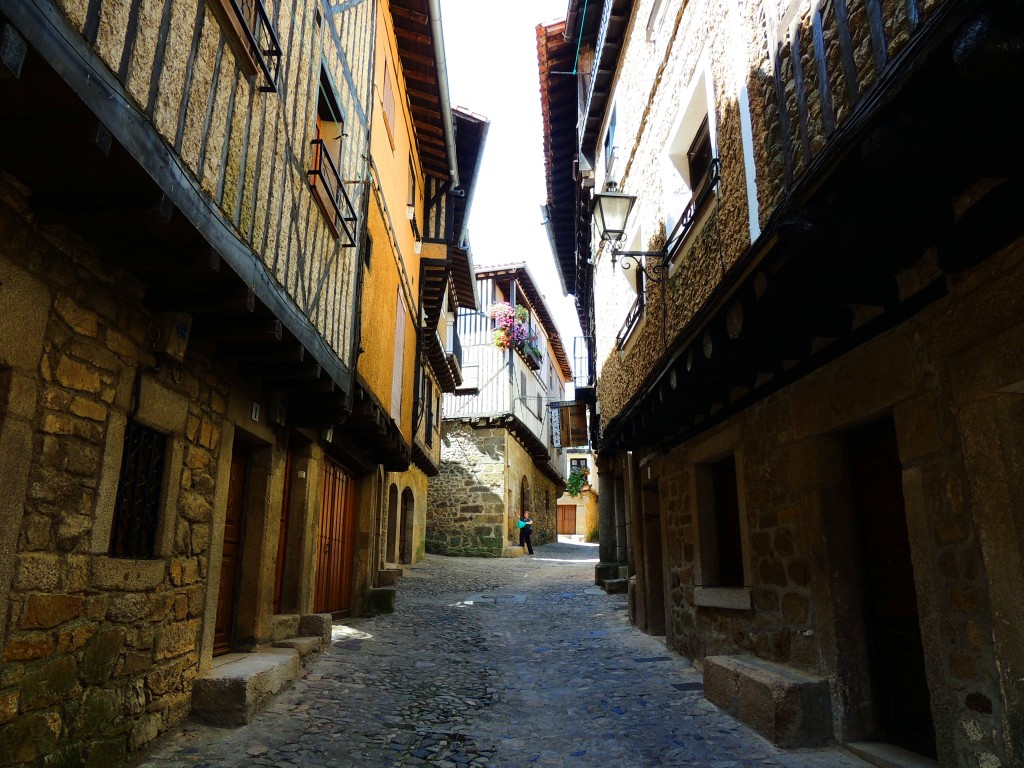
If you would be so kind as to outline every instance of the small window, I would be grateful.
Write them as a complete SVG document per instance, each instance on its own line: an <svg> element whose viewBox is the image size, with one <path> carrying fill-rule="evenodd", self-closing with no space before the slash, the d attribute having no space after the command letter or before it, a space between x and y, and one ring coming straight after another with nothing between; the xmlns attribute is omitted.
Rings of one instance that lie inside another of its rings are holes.
<svg viewBox="0 0 1024 768"><path fill-rule="evenodd" d="M615 156L615 137L617 117L615 106L613 107L603 145L606 170L606 175L610 175L613 171Z"/></svg>
<svg viewBox="0 0 1024 768"><path fill-rule="evenodd" d="M136 559L152 559L154 555L167 446L167 436L136 421L129 421L126 426L121 469L117 490L109 553L113 557Z"/></svg>
<svg viewBox="0 0 1024 768"><path fill-rule="evenodd" d="M8 403L11 384L12 372L10 368L0 367L0 433L2 433L8 409Z"/></svg>
<svg viewBox="0 0 1024 768"><path fill-rule="evenodd" d="M369 233L366 233L364 237L364 246L363 261L366 268L369 269L371 264L373 241Z"/></svg>
<svg viewBox="0 0 1024 768"><path fill-rule="evenodd" d="M687 153L690 185L695 192L701 189L706 178L710 174L713 157L707 117L705 117Z"/></svg>
<svg viewBox="0 0 1024 768"><path fill-rule="evenodd" d="M345 124L338 98L329 74L322 64L320 76L316 118L316 132L312 144L312 166L308 173L310 186L333 234L337 238L344 232L347 245L355 245L355 211L342 180L343 146L345 135Z"/></svg>
<svg viewBox="0 0 1024 768"><path fill-rule="evenodd" d="M583 470L588 468L588 462L586 458L571 458L569 461L570 473L579 470Z"/></svg>
<svg viewBox="0 0 1024 768"><path fill-rule="evenodd" d="M395 98L391 73L388 65L385 61L384 77L382 97L382 105L385 121L385 126L393 149L394 147L394 142Z"/></svg>
<svg viewBox="0 0 1024 768"><path fill-rule="evenodd" d="M742 588L745 584L741 520L737 476L737 465L735 456L731 455L713 463L697 466L698 476L702 481L698 494L702 586L709 587Z"/></svg>
<svg viewBox="0 0 1024 768"><path fill-rule="evenodd" d="M433 432L434 418L433 411L434 405L433 386L432 381L428 378L424 376L424 394L423 401L425 409L425 416L424 420L425 426L424 431L425 443L427 447L432 447L433 441Z"/></svg>

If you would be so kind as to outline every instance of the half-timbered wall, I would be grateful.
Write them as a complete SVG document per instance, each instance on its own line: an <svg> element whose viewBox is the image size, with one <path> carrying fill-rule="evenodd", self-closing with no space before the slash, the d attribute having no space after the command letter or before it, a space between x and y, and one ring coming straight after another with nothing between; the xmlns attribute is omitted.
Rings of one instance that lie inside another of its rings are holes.
<svg viewBox="0 0 1024 768"><path fill-rule="evenodd" d="M346 127L339 173L356 212L362 209L364 162L368 139L369 66L372 59L373 18L371 2L329 5L311 0L265 4L282 49L275 93L261 90L262 76L247 74L247 66L237 57L232 35L213 11L214 0L148 0L114 1L60 0L58 5L71 29L90 44L134 103L134 107L170 147L182 167L197 185L204 199L257 256L271 275L347 367L350 363L357 244L334 236L309 190L307 172L312 166L321 62L334 85Z"/></svg>

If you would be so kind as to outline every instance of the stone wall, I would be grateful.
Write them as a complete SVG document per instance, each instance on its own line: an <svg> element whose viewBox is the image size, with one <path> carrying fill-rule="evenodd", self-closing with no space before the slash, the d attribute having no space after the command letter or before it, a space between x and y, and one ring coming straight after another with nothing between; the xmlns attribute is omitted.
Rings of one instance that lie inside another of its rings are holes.
<svg viewBox="0 0 1024 768"><path fill-rule="evenodd" d="M837 739L854 740L871 731L862 709L870 694L857 585L847 577L851 549L841 521L852 492L843 446L843 432L866 422L891 416L895 424L926 669L940 757L945 765L1011 765L1019 761L1020 725L1011 713L1020 707L1020 684L1004 671L1019 661L1019 621L1008 625L993 619L1019 609L1019 588L1024 582L1021 506L1005 494L1005 482L993 480L992 491L973 474L985 467L1014 476L1015 445L1021 445L1020 392L1024 384L1024 358L1018 353L1024 334L1024 242L1019 242L971 272L951 280L951 295L899 328L868 343L650 464L660 478L662 529L666 537L665 586L670 592L667 634L670 646L698 661L708 655L751 654L828 677L837 714ZM748 603L714 607L700 601L698 514L694 466L728 453L735 453L744 526ZM999 547L987 538L999 530Z"/></svg>
<svg viewBox="0 0 1024 768"><path fill-rule="evenodd" d="M506 435L507 443L507 512L506 519L508 539L518 545L519 537L517 524L522 506L521 490L523 478L527 481L528 492L527 505L534 520L532 542L536 546L557 541L557 519L556 502L564 487L558 487L543 473L523 447L510 435Z"/></svg>
<svg viewBox="0 0 1024 768"><path fill-rule="evenodd" d="M529 491L528 504L535 521L533 539L535 546L556 541L556 500L562 489L541 471L519 443L503 428L477 429L456 421L443 421L442 461L440 474L429 481L426 528L426 551L439 554L485 556L501 556L507 544L518 544L519 534L516 525L521 507L521 483L526 478Z"/></svg>
<svg viewBox="0 0 1024 768"><path fill-rule="evenodd" d="M5 179L0 206L0 316L26 325L0 331L0 369L14 370L15 380L7 399L9 415L0 425L0 474L16 496L5 501L2 518L4 605L0 686L0 754L10 763L89 760L90 765L122 764L126 754L188 715L191 683L199 668L199 644L204 611L216 470L227 407L227 386L202 359L190 354L184 364L155 367L150 338L156 319L141 307L142 288L123 273L107 272L86 248L62 230L34 228L24 217L22 191ZM155 559L127 560L107 557L114 500L110 494L109 477L116 488L125 419L135 405L140 420L166 428L170 434ZM6 451L19 434L26 437L17 456ZM8 473L22 473L22 484Z"/></svg>
<svg viewBox="0 0 1024 768"><path fill-rule="evenodd" d="M428 488L425 549L428 553L500 557L507 541L505 486L506 468L506 433L504 429L478 429L453 421L442 421L442 460L439 475L430 480Z"/></svg>
<svg viewBox="0 0 1024 768"><path fill-rule="evenodd" d="M848 3L849 26L857 83L853 89L846 84L834 4L815 9L764 0L739 7L722 3L696 3L670 2L663 24L651 35L642 22L631 26L619 61L610 104L603 117L602 138L615 103L617 144L620 150L614 175L620 189L638 195L625 249L658 250L665 244L667 219L680 216L666 180L666 151L678 122L687 106L681 99L704 78L710 82L709 119L715 154L721 161L721 181L716 194L673 259L664 294L658 285L648 284L643 319L622 351L616 348L616 337L637 294L628 287L619 266L611 267L608 246L598 250L594 272L597 371L602 430L619 414L659 362L666 345L682 333L727 272L752 245L751 218L757 236L790 190L878 80L866 6L862 0ZM888 60L902 50L910 37L904 5L882 3ZM820 28L826 71L819 72L813 41L815 27ZM644 0L633 7L633 19L649 19L655 0ZM604 164L599 146L583 148L597 158L598 186L603 182ZM926 22L939 3L919 3L920 22ZM745 153L742 136L745 124L749 125L752 154ZM747 192L758 204L752 217Z"/></svg>

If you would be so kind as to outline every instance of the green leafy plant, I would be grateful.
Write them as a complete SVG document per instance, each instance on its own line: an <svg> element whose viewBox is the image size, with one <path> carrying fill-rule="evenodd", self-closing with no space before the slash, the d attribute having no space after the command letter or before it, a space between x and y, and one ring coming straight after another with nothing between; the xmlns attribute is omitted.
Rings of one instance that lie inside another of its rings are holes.
<svg viewBox="0 0 1024 768"><path fill-rule="evenodd" d="M572 470L567 480L566 489L566 493L573 497L577 497L588 483L589 471L589 467L578 467Z"/></svg>

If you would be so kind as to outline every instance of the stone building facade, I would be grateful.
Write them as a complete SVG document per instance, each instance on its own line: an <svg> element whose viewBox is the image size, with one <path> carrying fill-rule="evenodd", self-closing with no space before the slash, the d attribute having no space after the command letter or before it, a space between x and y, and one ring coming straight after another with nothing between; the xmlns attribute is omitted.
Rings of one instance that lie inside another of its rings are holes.
<svg viewBox="0 0 1024 768"><path fill-rule="evenodd" d="M363 272L368 259L369 156L377 15L407 4L365 4L329 11L323 3L137 3L34 0L0 4L0 353L0 762L6 765L66 764L115 765L191 712L232 724L249 718L257 702L218 699L225 679L279 663L293 676L301 671L298 655L329 640L332 617L373 611L385 483L410 467L417 421L385 418L357 376ZM448 205L455 139L449 156L432 170L434 204ZM422 532L426 477L405 482L419 507ZM432 39L424 1L416 40ZM434 227L435 247L444 249L452 232ZM410 355L409 381L419 363Z"/></svg>
<svg viewBox="0 0 1024 768"><path fill-rule="evenodd" d="M426 551L454 555L499 556L523 554L516 523L527 509L534 516L533 544L556 542L556 501L565 487L560 450L553 446L549 403L560 401L572 373L556 328L525 264L477 268L478 298L484 311L460 310L457 327L463 348L464 383L452 394L445 394L440 474L429 483ZM528 317L523 323L536 335L539 353L536 357L513 348L501 349L494 346L494 321L486 315L486 308L503 301L523 308Z"/></svg>
<svg viewBox="0 0 1024 768"><path fill-rule="evenodd" d="M538 28L549 196L559 266L592 343L600 417L593 426L602 490L599 581L629 578L631 619L703 668L706 696L787 747L835 739L876 760L934 759L947 766L1011 766L1024 759L1020 684L1007 671L1020 666L1021 519L1012 491L1020 474L1020 334L1023 231L1011 211L1022 202L1021 163L1012 145L1012 104L1021 96L1019 47L1024 21L1018 11L987 3L695 4L611 1L589 8L571 1L567 21ZM632 194L636 203L621 229L596 227L595 204ZM579 47L580 79L569 86L554 76ZM825 719L796 717L796 713L826 711ZM987 147L963 157L965 144Z"/></svg>

